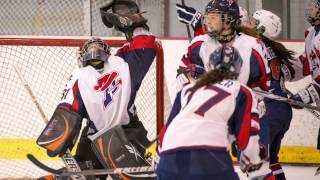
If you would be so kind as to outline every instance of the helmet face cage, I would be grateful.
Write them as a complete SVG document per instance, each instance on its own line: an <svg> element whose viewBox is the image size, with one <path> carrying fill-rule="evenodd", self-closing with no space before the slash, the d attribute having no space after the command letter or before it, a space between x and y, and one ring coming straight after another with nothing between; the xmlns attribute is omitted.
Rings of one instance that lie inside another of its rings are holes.
<svg viewBox="0 0 320 180"><path fill-rule="evenodd" d="M233 47L226 46L222 46L214 51L210 56L209 61L209 66L211 70L219 69L228 71L234 74L238 75L240 72L242 64L242 59L238 51Z"/></svg>
<svg viewBox="0 0 320 180"><path fill-rule="evenodd" d="M222 21L231 22L229 23L235 22L240 19L240 16L239 7L236 2L228 0L211 0L207 5L205 9L205 15L207 15L210 13L222 14L221 15L221 17ZM234 25L236 25L235 23Z"/></svg>
<svg viewBox="0 0 320 180"><path fill-rule="evenodd" d="M96 62L99 61L103 61L103 62L107 60L110 54L110 49L108 45L104 43L102 39L98 38L92 38L86 41L86 42L83 46L80 52L80 56L79 59L82 64L83 67L89 64L93 65L94 66L99 63Z"/></svg>

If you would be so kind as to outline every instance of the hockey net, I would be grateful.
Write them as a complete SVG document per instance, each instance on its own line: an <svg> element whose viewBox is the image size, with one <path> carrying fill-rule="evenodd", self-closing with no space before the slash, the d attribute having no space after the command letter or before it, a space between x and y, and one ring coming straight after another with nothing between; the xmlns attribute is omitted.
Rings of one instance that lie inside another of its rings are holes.
<svg viewBox="0 0 320 180"><path fill-rule="evenodd" d="M44 150L36 145L35 140L45 126L45 124L37 108L15 69L19 71L31 89L34 95L47 117L51 116L61 96L63 89L68 78L73 71L78 68L77 53L80 48L88 37L27 37L8 36L4 37L0 37L0 117L1 121L0 130L0 178L37 177L48 174L33 165L26 158L26 153L31 153L48 165L58 168L64 165L59 158L48 158ZM142 121L149 133L148 137L151 141L156 137L164 119L164 90L166 86L163 83L163 52L160 43L157 43L157 55L156 59L150 68L137 94L135 102L140 120ZM112 48L112 53L118 47L123 45L126 41L123 39L110 39L104 39Z"/></svg>

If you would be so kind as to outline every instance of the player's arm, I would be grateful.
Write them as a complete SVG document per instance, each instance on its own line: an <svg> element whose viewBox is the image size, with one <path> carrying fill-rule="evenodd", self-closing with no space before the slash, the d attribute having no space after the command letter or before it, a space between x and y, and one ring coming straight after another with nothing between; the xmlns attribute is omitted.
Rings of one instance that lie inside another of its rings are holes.
<svg viewBox="0 0 320 180"><path fill-rule="evenodd" d="M63 95L60 102L46 126L40 135L37 140L37 144L43 148L47 149L47 154L52 157L58 155L64 154L67 149L72 149L81 129L81 125L83 117L87 114L79 91L78 82L76 76L71 76L64 90Z"/></svg>
<svg viewBox="0 0 320 180"><path fill-rule="evenodd" d="M241 152L240 159L240 169L247 174L248 174L249 178L260 177L264 177L264 179L272 175L268 165L269 164L262 161L265 155L263 154L264 150L260 147L259 142L259 138L258 133L260 128L259 121L259 116L258 103L257 99L254 95L250 89L245 86L241 86L238 94L236 100L236 108L234 113L232 117L228 123L236 137L236 142L237 146Z"/></svg>
<svg viewBox="0 0 320 180"><path fill-rule="evenodd" d="M263 90L267 91L270 89L271 73L270 68L269 68L266 56L266 48L263 43L259 40L257 40L257 44L256 44L255 48L252 48L250 58L250 72L248 81L247 85L251 88L260 88Z"/></svg>
<svg viewBox="0 0 320 180"><path fill-rule="evenodd" d="M283 64L281 67L281 72L286 82L287 81L292 82L300 80L307 76L311 74L311 72L309 62L306 56L305 51L304 53L300 55L297 59L291 60L290 59L290 63L292 64L288 65Z"/></svg>
<svg viewBox="0 0 320 180"><path fill-rule="evenodd" d="M199 78L205 71L204 69L204 65L201 57L200 56L200 49L203 42L200 38L195 38L191 43L191 44L188 48L188 49L187 53L183 55L179 64L179 66L177 70L176 81L177 79L177 90L180 91L184 85L191 83L189 78L191 77L195 79Z"/></svg>

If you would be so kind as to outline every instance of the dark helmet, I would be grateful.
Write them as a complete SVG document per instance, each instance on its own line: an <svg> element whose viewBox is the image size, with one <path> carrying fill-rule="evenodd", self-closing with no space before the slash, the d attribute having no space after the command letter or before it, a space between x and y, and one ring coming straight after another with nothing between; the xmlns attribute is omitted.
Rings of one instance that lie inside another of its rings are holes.
<svg viewBox="0 0 320 180"><path fill-rule="evenodd" d="M81 50L79 59L82 64L83 67L89 65L93 66L96 69L102 69L103 67L104 62L107 61L107 60L110 55L110 49L109 47L102 39L93 37L93 38L90 39L86 41ZM93 48L94 46L98 47L100 48Z"/></svg>
<svg viewBox="0 0 320 180"><path fill-rule="evenodd" d="M237 75L240 73L240 70L243 62L241 57L238 51L234 47L228 46L222 46L214 51L210 56L209 59L209 68L212 70L219 69L223 70L228 71Z"/></svg>
<svg viewBox="0 0 320 180"><path fill-rule="evenodd" d="M212 13L218 13L224 15L222 20L226 20L226 21L234 24L235 25L240 25L236 23L240 23L240 13L238 4L233 0L211 0L207 5L205 9L205 14ZM228 16L225 16L226 15Z"/></svg>
<svg viewBox="0 0 320 180"><path fill-rule="evenodd" d="M317 22L315 21L320 21L320 0L313 0L312 2L316 7L317 5L318 10L316 15L314 16L310 16L312 15L308 14L308 18L307 19L309 23L313 26L317 24L314 24Z"/></svg>

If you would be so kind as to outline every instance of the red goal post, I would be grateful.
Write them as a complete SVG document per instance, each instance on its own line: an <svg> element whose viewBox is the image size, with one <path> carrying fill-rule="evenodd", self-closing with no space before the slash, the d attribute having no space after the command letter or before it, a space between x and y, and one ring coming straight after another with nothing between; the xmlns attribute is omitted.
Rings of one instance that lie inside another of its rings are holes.
<svg viewBox="0 0 320 180"><path fill-rule="evenodd" d="M17 177L27 176L32 178L36 174L45 174L45 172L40 172L35 168L28 168L29 165L20 162L25 160L26 153L34 153L42 157L42 160L48 160L43 150L36 146L34 141L46 124L42 122L40 114L33 103L31 98L14 70L15 66L19 68L45 113L50 118L60 98L64 86L73 70L78 68L77 55L79 49L89 37L77 36L0 36L0 120L0 178L16 176ZM148 137L151 141L156 137L163 125L164 117L164 72L163 51L160 40L156 42L157 55L155 61L151 66L137 94L136 103L138 114L149 133ZM113 52L127 42L124 38L108 37L102 37L112 49ZM14 161L19 161L19 163L14 163Z"/></svg>

